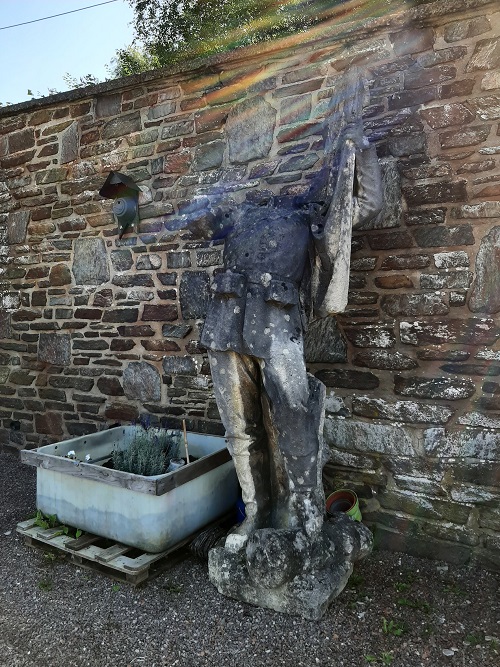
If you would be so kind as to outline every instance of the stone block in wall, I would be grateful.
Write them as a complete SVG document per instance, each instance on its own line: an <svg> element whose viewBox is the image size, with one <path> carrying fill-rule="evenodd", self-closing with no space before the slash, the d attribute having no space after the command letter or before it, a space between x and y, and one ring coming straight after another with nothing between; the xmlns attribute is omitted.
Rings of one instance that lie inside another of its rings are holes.
<svg viewBox="0 0 500 667"><path fill-rule="evenodd" d="M475 386L471 379L437 377L430 378L420 377L404 377L397 374L394 378L394 389L395 393L400 395L428 399L459 400L471 397L475 392Z"/></svg>
<svg viewBox="0 0 500 667"><path fill-rule="evenodd" d="M486 362L484 363L467 364L461 363L451 363L440 366L440 369L448 373L465 375L488 376L495 376L500 375L500 364L495 365L490 362Z"/></svg>
<svg viewBox="0 0 500 667"><path fill-rule="evenodd" d="M39 361L50 364L64 366L69 365L71 361L71 338L70 334L47 333L40 333L37 355Z"/></svg>
<svg viewBox="0 0 500 667"><path fill-rule="evenodd" d="M476 258L475 273L475 277L470 296L468 306L472 312L496 313L500 311L500 225L492 228L488 234L482 240Z"/></svg>
<svg viewBox="0 0 500 667"><path fill-rule="evenodd" d="M325 420L324 436L327 444L338 449L364 453L377 453L389 456L417 456L420 452L421 430L392 425L368 423L351 419L328 417Z"/></svg>
<svg viewBox="0 0 500 667"><path fill-rule="evenodd" d="M153 366L145 362L131 362L124 371L123 376L123 388L127 398L144 402L151 401L156 402L161 400L161 379L158 370Z"/></svg>
<svg viewBox="0 0 500 667"><path fill-rule="evenodd" d="M226 143L223 141L214 141L198 146L195 151L192 169L196 172L216 169L221 166L223 159Z"/></svg>
<svg viewBox="0 0 500 667"><path fill-rule="evenodd" d="M466 72L471 72L479 70L497 70L500 66L500 37L480 40L476 43L474 51L469 62L466 67Z"/></svg>
<svg viewBox="0 0 500 667"><path fill-rule="evenodd" d="M356 354L353 359L353 365L383 370L410 370L415 368L419 365L417 361L405 354L400 352L380 349L374 350L367 350Z"/></svg>
<svg viewBox="0 0 500 667"><path fill-rule="evenodd" d="M46 412L42 414L35 414L35 428L37 433L49 435L54 437L63 435L63 427L62 414L55 412Z"/></svg>
<svg viewBox="0 0 500 667"><path fill-rule="evenodd" d="M175 342L170 340L165 340L149 339L147 340L141 340L141 345L146 351L155 353L160 352L180 352L180 347ZM157 360L157 357L150 357L153 361Z"/></svg>
<svg viewBox="0 0 500 667"><path fill-rule="evenodd" d="M26 128L17 132L14 132L8 135L8 151L10 154L25 151L35 146L35 139L34 130L31 128Z"/></svg>
<svg viewBox="0 0 500 667"><path fill-rule="evenodd" d="M328 317L312 322L309 326L304 338L305 357L308 363L345 363L347 360L347 345L334 317Z"/></svg>
<svg viewBox="0 0 500 667"><path fill-rule="evenodd" d="M310 94L293 97L288 97L281 100L280 109L280 125L286 125L309 120L312 108L312 100Z"/></svg>
<svg viewBox="0 0 500 667"><path fill-rule="evenodd" d="M414 283L408 276L404 275L389 275L385 276L380 276L375 278L374 283L376 287L383 289L387 289L396 290L414 287Z"/></svg>
<svg viewBox="0 0 500 667"><path fill-rule="evenodd" d="M396 340L394 333L393 327L389 325L377 325L368 323L358 326L344 326L344 333L348 339L355 347L376 348L391 348L395 346Z"/></svg>
<svg viewBox="0 0 500 667"><path fill-rule="evenodd" d="M61 286L65 286L71 284L72 280L71 273L69 269L66 264L57 264L51 267L49 275L49 282L52 287Z"/></svg>
<svg viewBox="0 0 500 667"><path fill-rule="evenodd" d="M460 126L470 122L475 119L475 115L468 106L462 103L451 103L441 106L419 111L422 118L424 118L431 128L438 129L455 125Z"/></svg>
<svg viewBox="0 0 500 667"><path fill-rule="evenodd" d="M132 422L138 419L139 413L136 407L129 404L118 402L114 402L106 406L104 415L109 421L128 422Z"/></svg>
<svg viewBox="0 0 500 667"><path fill-rule="evenodd" d="M0 310L0 339L10 339L12 336L11 322L11 318L10 314L7 310L2 307Z"/></svg>
<svg viewBox="0 0 500 667"><path fill-rule="evenodd" d="M75 240L74 247L74 255L72 267L73 274L77 285L99 285L109 281L110 277L107 252L104 240L101 238L94 238L80 238Z"/></svg>
<svg viewBox="0 0 500 667"><path fill-rule="evenodd" d="M7 218L7 238L6 240L8 244L20 244L25 242L30 214L29 210L20 211L10 212Z"/></svg>
<svg viewBox="0 0 500 667"><path fill-rule="evenodd" d="M209 283L209 276L203 271L189 271L184 273L181 279L179 291L179 297L182 315L183 319L196 319L205 318L210 296Z"/></svg>
<svg viewBox="0 0 500 667"><path fill-rule="evenodd" d="M79 144L78 123L74 122L61 133L60 142L60 163L65 164L73 161L78 158Z"/></svg>
<svg viewBox="0 0 500 667"><path fill-rule="evenodd" d="M112 376L103 376L97 379L97 387L101 393L110 396L123 396L125 392L119 379L119 378Z"/></svg>
<svg viewBox="0 0 500 667"><path fill-rule="evenodd" d="M276 109L261 97L253 97L234 106L229 113L226 124L226 133L228 144L230 162L237 164L244 164L254 159L267 157L272 146L277 113Z"/></svg>
<svg viewBox="0 0 500 667"><path fill-rule="evenodd" d="M438 226L431 226L413 229L413 233L415 240L420 247L425 248L441 247L448 248L455 246L470 245L474 245L475 242L472 227L466 224L452 227Z"/></svg>
<svg viewBox="0 0 500 667"><path fill-rule="evenodd" d="M413 492L409 491L394 491L387 489L381 491L378 497L382 507L395 511L400 511L410 515L417 516L428 519L442 520L457 524L465 524L470 514L470 507L460 503L451 502L434 498Z"/></svg>
<svg viewBox="0 0 500 667"><path fill-rule="evenodd" d="M136 262L136 266L137 270L156 270L160 268L162 263L161 257L158 254L152 253L150 254L145 254L139 255Z"/></svg>
<svg viewBox="0 0 500 667"><path fill-rule="evenodd" d="M400 56L416 53L432 49L435 38L434 31L430 28L412 28L389 34L390 40L393 46L395 55Z"/></svg>
<svg viewBox="0 0 500 667"><path fill-rule="evenodd" d="M382 310L392 317L403 316L414 316L431 315L448 314L449 308L444 293L437 293L435 294L399 294L383 295L381 302L381 306Z"/></svg>
<svg viewBox="0 0 500 667"><path fill-rule="evenodd" d="M437 427L426 429L423 434L423 444L425 452L428 456L441 458L460 457L496 461L500 461L500 431L492 431L482 428L462 428L458 430L454 430Z"/></svg>
<svg viewBox="0 0 500 667"><path fill-rule="evenodd" d="M401 341L405 344L419 345L449 343L471 345L490 345L496 342L500 335L500 328L496 321L491 319L470 318L464 319L449 318L438 322L428 321L400 322L400 329Z"/></svg>
<svg viewBox="0 0 500 667"><path fill-rule="evenodd" d="M412 185L407 185L403 187L403 193L407 202L410 207L437 203L463 201L467 201L466 180L460 180L458 181L442 181L437 183Z"/></svg>
<svg viewBox="0 0 500 667"><path fill-rule="evenodd" d="M459 566L463 566L469 563L473 552L471 546L461 545L449 541L434 539L428 536L423 539L421 535L410 535L407 528L403 533L397 532L379 525L371 526L371 528L374 533L374 545L376 549L380 549L405 553L421 558L430 558L434 560L449 562Z"/></svg>
<svg viewBox="0 0 500 667"><path fill-rule="evenodd" d="M195 376L197 372L195 361L192 357L186 356L182 357L178 356L168 356L163 359L163 369L166 375L184 375Z"/></svg>
<svg viewBox="0 0 500 667"><path fill-rule="evenodd" d="M431 261L430 257L427 255L418 255L390 255L383 260L381 267L382 270L387 270L418 269L428 267Z"/></svg>
<svg viewBox="0 0 500 667"><path fill-rule="evenodd" d="M488 17L483 16L478 17L457 21L456 21L445 26L444 33L444 38L446 42L450 43L474 37L489 31L491 27Z"/></svg>
<svg viewBox="0 0 500 667"><path fill-rule="evenodd" d="M133 263L132 255L130 250L122 248L118 250L113 250L110 255L112 264L115 271L120 272L128 271L132 267Z"/></svg>
<svg viewBox="0 0 500 667"><path fill-rule="evenodd" d="M101 133L102 139L106 140L116 138L123 137L133 133L142 130L142 126L140 113L137 112L126 115L120 116L109 121L104 125Z"/></svg>
<svg viewBox="0 0 500 667"><path fill-rule="evenodd" d="M369 245L372 250L382 250L410 248L414 246L414 243L413 239L409 233L405 231L398 231L396 232L390 232L383 234L377 234L369 235L367 239Z"/></svg>
<svg viewBox="0 0 500 667"><path fill-rule="evenodd" d="M167 321L172 321L176 320L178 316L176 304L146 304L144 307L141 319L144 321L158 321L162 322Z"/></svg>
<svg viewBox="0 0 500 667"><path fill-rule="evenodd" d="M472 281L472 273L468 271L456 271L454 272L434 274L422 274L420 277L420 287L423 289L430 289L434 290L445 289L458 289L467 290Z"/></svg>
<svg viewBox="0 0 500 667"><path fill-rule="evenodd" d="M139 312L137 308L114 308L116 309L108 310L104 311L102 319L103 322L116 323L129 323L137 321ZM149 306L145 306L146 309Z"/></svg>
<svg viewBox="0 0 500 667"><path fill-rule="evenodd" d="M380 382L376 375L370 372L364 372L347 369L332 369L328 370L320 370L315 373L316 377L328 387L332 387L352 389L374 389L378 387Z"/></svg>
<svg viewBox="0 0 500 667"><path fill-rule="evenodd" d="M121 110L122 97L121 93L112 93L114 94L103 95L99 95L96 101L95 108L96 118L102 118L108 116L114 116L119 114Z"/></svg>
<svg viewBox="0 0 500 667"><path fill-rule="evenodd" d="M404 81L405 89L409 89L409 90L422 88L436 84L440 84L455 78L457 72L456 67L449 65L439 65L431 68L419 70L409 71L404 74Z"/></svg>
<svg viewBox="0 0 500 667"><path fill-rule="evenodd" d="M482 508L479 515L479 524L481 527L489 529L495 531L500 532L500 509L496 508Z"/></svg>
<svg viewBox="0 0 500 667"><path fill-rule="evenodd" d="M373 399L365 397L358 397L353 399L352 409L354 414L371 419L387 419L392 421L405 422L413 424L425 423L446 424L454 414L455 410L439 405L433 405L411 401L401 401L391 402L380 399Z"/></svg>
<svg viewBox="0 0 500 667"><path fill-rule="evenodd" d="M459 148L469 146L474 146L482 143L486 140L490 133L491 125L484 126L467 127L463 129L456 129L447 131L439 134L439 139L441 147L445 149L450 148ZM448 201L455 201L457 200L451 199Z"/></svg>

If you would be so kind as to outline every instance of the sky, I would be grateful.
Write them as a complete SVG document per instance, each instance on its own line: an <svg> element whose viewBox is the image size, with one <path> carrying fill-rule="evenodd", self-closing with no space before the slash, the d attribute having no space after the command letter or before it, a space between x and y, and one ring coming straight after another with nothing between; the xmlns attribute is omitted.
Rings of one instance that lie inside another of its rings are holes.
<svg viewBox="0 0 500 667"><path fill-rule="evenodd" d="M121 0L58 17L8 29L1 28L98 4L106 0L0 0L0 103L19 103L34 98L27 93L29 88L35 97L48 96L50 88L62 93L70 87L63 79L66 72L77 79L90 73L102 80L109 77L105 67L111 61L117 49L129 45L133 39L133 11L127 1Z"/></svg>

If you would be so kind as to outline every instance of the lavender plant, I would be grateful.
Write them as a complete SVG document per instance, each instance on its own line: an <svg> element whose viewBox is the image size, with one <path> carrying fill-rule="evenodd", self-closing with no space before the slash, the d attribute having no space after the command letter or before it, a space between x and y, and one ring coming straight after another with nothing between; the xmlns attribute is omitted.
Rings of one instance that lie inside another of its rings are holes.
<svg viewBox="0 0 500 667"><path fill-rule="evenodd" d="M171 459L179 456L179 448L182 435L180 431L168 431L153 429L140 429L127 449L121 450L114 450L112 459L114 469L135 474L146 476L160 475L166 472Z"/></svg>

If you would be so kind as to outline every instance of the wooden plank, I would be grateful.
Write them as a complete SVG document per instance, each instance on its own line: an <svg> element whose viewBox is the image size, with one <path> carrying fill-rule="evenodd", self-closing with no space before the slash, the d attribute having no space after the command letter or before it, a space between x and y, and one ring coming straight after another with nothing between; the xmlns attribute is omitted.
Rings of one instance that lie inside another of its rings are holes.
<svg viewBox="0 0 500 667"><path fill-rule="evenodd" d="M153 554L145 553L134 558L130 558L126 556L122 556L116 559L116 563L123 567L125 570L133 572L138 572L149 568L152 563L168 555L167 551L157 554Z"/></svg>
<svg viewBox="0 0 500 667"><path fill-rule="evenodd" d="M79 538L71 539L66 543L66 548L72 551L78 551L84 548L93 544L97 541L101 539L100 537L92 534L87 533L80 536Z"/></svg>
<svg viewBox="0 0 500 667"><path fill-rule="evenodd" d="M64 534L63 530L61 526L47 529L37 529L37 537L45 541L49 541L60 536Z"/></svg>
<svg viewBox="0 0 500 667"><path fill-rule="evenodd" d="M99 562L103 562L107 563L112 560L131 550L130 546L120 544L116 544L106 549L104 549L95 557Z"/></svg>

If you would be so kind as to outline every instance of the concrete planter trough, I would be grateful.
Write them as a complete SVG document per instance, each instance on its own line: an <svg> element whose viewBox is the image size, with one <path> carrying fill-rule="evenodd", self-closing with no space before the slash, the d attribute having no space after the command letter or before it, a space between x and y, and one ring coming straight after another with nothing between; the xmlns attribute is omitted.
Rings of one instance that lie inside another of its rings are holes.
<svg viewBox="0 0 500 667"><path fill-rule="evenodd" d="M128 447L141 427L127 426L76 438L59 443L21 452L21 461L37 467L37 508L47 515L56 515L60 522L109 539L153 553L170 550L210 523L233 509L239 496L239 488L233 464L223 438L195 433L188 433L189 455L198 459L170 473L148 477L106 468L102 465L110 459L113 449ZM76 459L65 458L69 452L74 452Z"/></svg>

